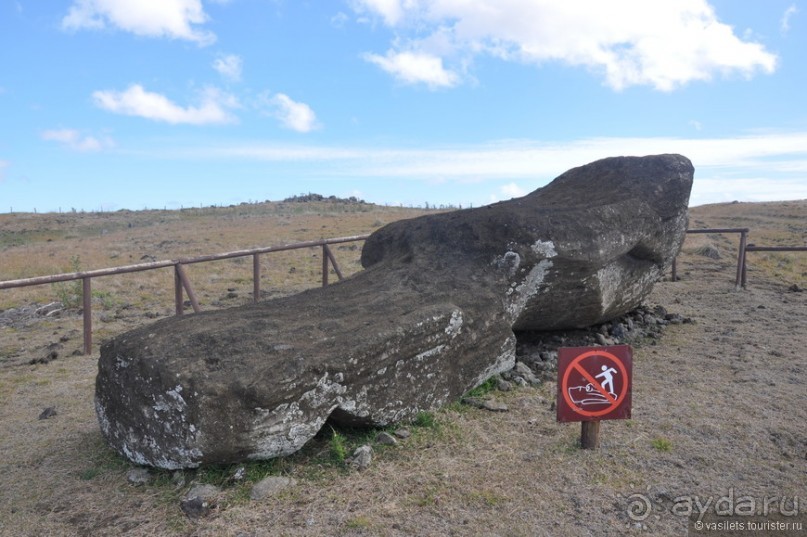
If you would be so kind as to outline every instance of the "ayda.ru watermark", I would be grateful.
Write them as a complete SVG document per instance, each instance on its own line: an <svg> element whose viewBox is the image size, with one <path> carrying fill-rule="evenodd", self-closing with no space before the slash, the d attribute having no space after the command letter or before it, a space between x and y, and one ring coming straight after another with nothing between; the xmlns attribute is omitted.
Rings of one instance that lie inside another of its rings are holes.
<svg viewBox="0 0 807 537"><path fill-rule="evenodd" d="M734 488L729 488L726 495L702 497L697 495L684 495L673 498L670 502L653 501L648 495L637 493L627 496L627 506L626 511L629 518L634 521L641 522L653 514L667 511L676 516L691 518L698 522L702 522L704 516L708 514L720 517L767 517L775 515L782 517L797 517L807 505L807 498L802 498L798 496L771 496L759 497L737 494Z"/></svg>

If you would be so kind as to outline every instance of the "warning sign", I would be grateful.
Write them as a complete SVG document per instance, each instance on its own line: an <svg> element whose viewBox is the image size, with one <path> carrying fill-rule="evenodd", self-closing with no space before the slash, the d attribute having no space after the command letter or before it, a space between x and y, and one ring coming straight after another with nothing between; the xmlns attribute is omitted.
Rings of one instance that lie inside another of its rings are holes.
<svg viewBox="0 0 807 537"><path fill-rule="evenodd" d="M558 373L557 418L558 422L583 421L592 421L630 418L631 411L632 359L632 348L626 344L616 346L564 348L558 349Z"/></svg>

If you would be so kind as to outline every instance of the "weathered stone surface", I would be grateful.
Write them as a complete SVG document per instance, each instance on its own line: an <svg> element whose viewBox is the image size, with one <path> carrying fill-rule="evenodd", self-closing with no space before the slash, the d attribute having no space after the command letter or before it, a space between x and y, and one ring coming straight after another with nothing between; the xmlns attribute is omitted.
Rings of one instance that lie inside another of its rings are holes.
<svg viewBox="0 0 807 537"><path fill-rule="evenodd" d="M619 157L605 159L567 171L545 187L523 197L471 210L428 216L411 221L395 222L380 229L369 238L361 254L364 267L386 263L439 264L452 268L459 264L473 265L477 274L485 264L492 265L502 278L491 286L501 287L502 279L506 282L505 307L514 329L548 330L589 326L623 314L639 304L678 252L686 232L688 199L694 170L688 159L679 155L661 155L649 157Z"/></svg>
<svg viewBox="0 0 807 537"><path fill-rule="evenodd" d="M147 468L135 468L129 470L126 475L128 483L134 486L140 486L148 484L152 480L152 476L150 472Z"/></svg>
<svg viewBox="0 0 807 537"><path fill-rule="evenodd" d="M505 412L509 411L509 407L505 403L487 398L473 397L466 397L462 399L462 403L481 409L493 412Z"/></svg>
<svg viewBox="0 0 807 537"><path fill-rule="evenodd" d="M374 453L372 447L368 445L364 445L359 447L354 451L353 456L346 460L348 466L356 470L363 471L370 467Z"/></svg>
<svg viewBox="0 0 807 537"><path fill-rule="evenodd" d="M381 432L376 436L375 441L378 444L383 445L394 446L398 445L398 441L394 436L389 433L385 432Z"/></svg>
<svg viewBox="0 0 807 537"><path fill-rule="evenodd" d="M296 485L297 481L295 479L281 476L268 476L254 485L250 493L250 498L257 501L262 500L270 496L276 495L288 487Z"/></svg>
<svg viewBox="0 0 807 537"><path fill-rule="evenodd" d="M216 486L205 484L193 486L184 496L180 502L180 508L189 518L194 519L200 518L208 515L212 509L216 507L221 491Z"/></svg>
<svg viewBox="0 0 807 537"><path fill-rule="evenodd" d="M101 428L109 443L135 463L174 468L283 456L300 449L329 419L346 424L383 426L438 407L468 391L492 375L514 367L515 329L549 329L586 326L616 317L638 305L678 252L686 230L686 210L693 171L690 161L676 154L650 157L607 159L568 171L549 185L525 197L476 209L431 215L386 226L372 235L362 251L364 271L337 284L253 305L166 319L119 336L102 346L96 389L96 408Z"/></svg>

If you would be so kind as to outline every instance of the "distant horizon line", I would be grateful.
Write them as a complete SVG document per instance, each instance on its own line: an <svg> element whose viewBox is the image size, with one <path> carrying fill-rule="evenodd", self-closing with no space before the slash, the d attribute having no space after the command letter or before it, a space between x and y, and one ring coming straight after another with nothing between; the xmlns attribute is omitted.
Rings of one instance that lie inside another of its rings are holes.
<svg viewBox="0 0 807 537"><path fill-rule="evenodd" d="M56 210L38 211L36 207L31 211L22 210L16 212L11 205L8 211L0 214L11 215L39 215L60 214L64 215L77 214L101 214L127 212L145 212L156 211L165 212L213 209L228 209L265 204L279 204L283 203L298 204L321 203L336 203L366 205L388 208L397 208L427 210L459 210L483 207L500 201L479 205L458 203L440 204L431 204L427 202L418 205L398 203L381 203L363 200L353 197L345 198L332 195L326 196L315 193L308 193L307 195L322 196L322 199L300 201L292 199L298 196L294 196L281 200L246 201L237 203L201 205L197 206L181 206L169 208L166 204L163 208L145 206L141 209L133 209L124 207L111 209L105 209L101 207L97 209L71 208L64 210L60 207ZM736 200L719 202L702 203L698 205L688 205L688 209L716 205L751 204L782 204L792 202L807 202L807 198L755 201Z"/></svg>

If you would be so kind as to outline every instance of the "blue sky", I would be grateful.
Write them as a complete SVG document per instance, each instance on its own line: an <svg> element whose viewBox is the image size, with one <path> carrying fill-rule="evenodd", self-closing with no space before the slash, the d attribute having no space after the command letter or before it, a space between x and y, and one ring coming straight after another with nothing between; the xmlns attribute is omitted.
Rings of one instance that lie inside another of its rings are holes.
<svg viewBox="0 0 807 537"><path fill-rule="evenodd" d="M807 198L807 10L800 0L737 1L733 0L576 0L326 0L0 0L0 212L161 208L275 200L304 192L360 197L375 203L479 205L531 192L569 168L608 156L679 152L689 157L697 169L691 204Z"/></svg>

